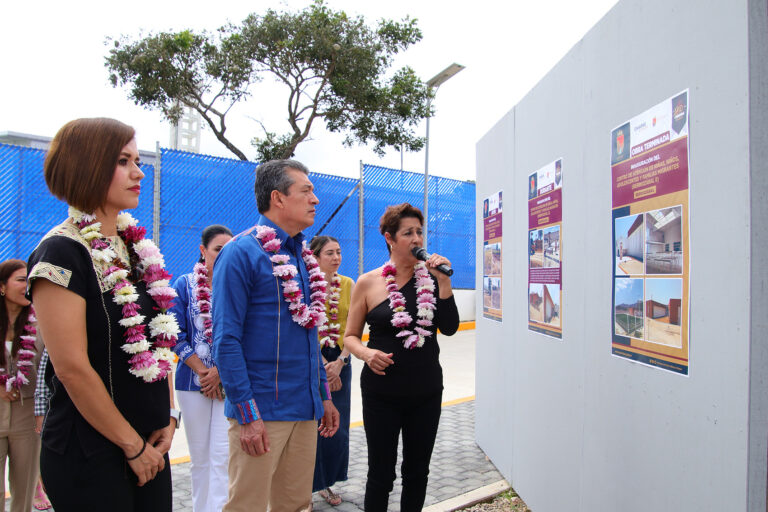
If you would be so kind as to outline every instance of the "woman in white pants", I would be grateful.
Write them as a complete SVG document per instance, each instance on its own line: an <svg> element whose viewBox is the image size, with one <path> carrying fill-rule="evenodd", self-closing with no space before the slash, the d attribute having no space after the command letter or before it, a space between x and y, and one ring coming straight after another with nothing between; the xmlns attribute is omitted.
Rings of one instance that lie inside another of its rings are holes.
<svg viewBox="0 0 768 512"><path fill-rule="evenodd" d="M211 286L214 262L220 250L232 237L231 231L222 225L211 225L203 230L200 248L201 257L191 273L180 276L174 284L178 297L173 308L181 331L174 350L179 357L175 382L175 389L185 422L185 431L190 452L193 507L194 512L220 512L227 499L228 485L228 425L224 413L223 391L217 369L212 359L211 308Z"/></svg>

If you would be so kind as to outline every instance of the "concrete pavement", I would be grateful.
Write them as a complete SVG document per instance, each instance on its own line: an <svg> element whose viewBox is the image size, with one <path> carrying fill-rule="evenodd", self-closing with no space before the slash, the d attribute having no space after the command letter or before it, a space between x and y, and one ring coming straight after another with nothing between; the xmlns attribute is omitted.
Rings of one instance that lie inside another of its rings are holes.
<svg viewBox="0 0 768 512"><path fill-rule="evenodd" d="M449 510L461 505L463 496L470 496L471 490L476 492L467 502L477 500L477 492L497 493L508 487L502 477L474 442L474 404L475 330L461 330L452 337L439 336L441 351L440 359L444 372L444 401L439 428L430 468L430 476L425 505L430 511ZM362 421L362 411L359 380L363 362L354 360L353 365L349 479L334 486L334 490L342 496L344 503L333 508L315 493L313 497L314 510L362 511L367 468L367 448ZM188 462L178 462L186 459L186 443L182 432L178 432L171 452L181 457L172 467L174 486L174 512L192 512L191 491ZM402 488L398 477L391 497L389 510L399 510L399 497Z"/></svg>

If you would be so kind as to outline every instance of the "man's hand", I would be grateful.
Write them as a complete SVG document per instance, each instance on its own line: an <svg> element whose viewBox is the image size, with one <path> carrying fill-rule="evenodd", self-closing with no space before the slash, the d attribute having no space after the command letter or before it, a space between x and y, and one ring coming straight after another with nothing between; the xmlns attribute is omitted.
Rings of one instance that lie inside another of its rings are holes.
<svg viewBox="0 0 768 512"><path fill-rule="evenodd" d="M45 416L40 415L42 416L35 416L35 431L37 434L41 434L44 420Z"/></svg>
<svg viewBox="0 0 768 512"><path fill-rule="evenodd" d="M263 420L258 420L247 424L241 425L240 436L241 448L248 454L252 456L260 456L270 451L270 447L267 433Z"/></svg>
<svg viewBox="0 0 768 512"><path fill-rule="evenodd" d="M337 431L340 425L340 416L338 411L331 400L323 400L324 414L320 422L318 429L319 434L324 437L332 437Z"/></svg>

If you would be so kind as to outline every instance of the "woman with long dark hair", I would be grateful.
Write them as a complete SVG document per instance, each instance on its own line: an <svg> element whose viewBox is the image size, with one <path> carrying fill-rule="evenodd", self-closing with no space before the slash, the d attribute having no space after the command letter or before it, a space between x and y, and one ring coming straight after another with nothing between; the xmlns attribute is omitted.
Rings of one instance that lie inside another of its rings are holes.
<svg viewBox="0 0 768 512"><path fill-rule="evenodd" d="M174 350L179 357L175 380L175 386L180 406L185 419L185 431L190 452L193 505L194 512L219 512L227 501L228 485L227 465L228 461L228 424L224 411L224 398L218 371L212 357L211 286L214 262L219 252L232 237L232 233L226 226L210 225L203 230L200 248L200 257L192 272L179 277L173 285L178 296L172 309L179 323L180 329L179 338Z"/></svg>
<svg viewBox="0 0 768 512"><path fill-rule="evenodd" d="M40 442L35 430L34 407L34 395L37 365L43 348L42 342L37 339L34 312L29 301L25 296L27 271L25 262L17 259L11 259L0 263L0 332L3 332L6 340L0 355L0 493L5 494L5 465L8 458L9 474L8 478L11 494L11 512L29 512L33 505L33 496L39 476L39 464Z"/></svg>
<svg viewBox="0 0 768 512"><path fill-rule="evenodd" d="M327 376L333 402L340 414L340 426L335 435L330 438L318 435L315 467L313 481L313 492L318 492L323 499L332 506L338 506L342 501L342 497L333 491L331 485L348 479L350 413L351 405L351 368L349 351L345 348L343 342L352 291L354 287L353 279L338 273L342 259L340 244L336 238L329 236L316 236L311 240L310 247L328 284L326 306L326 321L318 327L318 335L323 361Z"/></svg>
<svg viewBox="0 0 768 512"><path fill-rule="evenodd" d="M96 510L159 512L171 511L171 476L167 453L180 415L173 407L170 378L174 356L172 349L179 331L174 315L166 313L175 297L160 252L134 218L122 210L137 208L143 176L133 128L113 119L96 118L71 121L61 128L52 141L44 166L45 181L52 194L69 204L69 217L46 234L29 258L28 296L35 304L40 330L50 357L45 379L52 393L42 432L41 472L48 496L57 512Z"/></svg>

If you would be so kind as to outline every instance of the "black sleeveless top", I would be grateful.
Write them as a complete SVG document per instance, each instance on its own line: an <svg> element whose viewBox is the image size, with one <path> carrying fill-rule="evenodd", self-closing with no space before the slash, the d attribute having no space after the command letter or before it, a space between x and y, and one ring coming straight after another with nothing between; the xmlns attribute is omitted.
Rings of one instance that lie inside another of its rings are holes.
<svg viewBox="0 0 768 512"><path fill-rule="evenodd" d="M361 388L366 391L388 396L409 396L429 395L443 389L442 369L439 362L440 349L434 333L425 339L425 344L421 348L406 349L403 345L403 339L395 335L401 330L391 324L392 312L387 298L366 314L366 321L369 325L369 338L368 347L392 354L393 363L385 371L385 375L377 375L365 364L361 373ZM435 286L436 308L431 331L439 327L441 334L451 336L458 330L459 316L454 297L440 299L437 281L433 279ZM406 301L406 310L414 320L413 326L417 317L415 277L410 279L400 290Z"/></svg>
<svg viewBox="0 0 768 512"><path fill-rule="evenodd" d="M90 364L100 377L115 406L138 433L146 435L169 424L169 387L166 379L149 384L129 373L131 355L122 350L124 328L117 323L122 317L121 307L113 301L113 295L92 261L88 248L74 225L65 223L54 228L40 243L29 258L29 287L35 279L45 278L85 298L86 309L87 351ZM114 445L88 423L78 411L67 391L55 374L55 369L49 360L44 380L52 392L42 434L42 442L49 449L63 454L69 442L75 440L80 443L83 453L87 456ZM138 302L147 324L158 310L155 302L146 292L146 286L143 281L134 284L139 296ZM112 241L111 246L121 257L128 257L123 241ZM28 290L28 299L34 300Z"/></svg>

